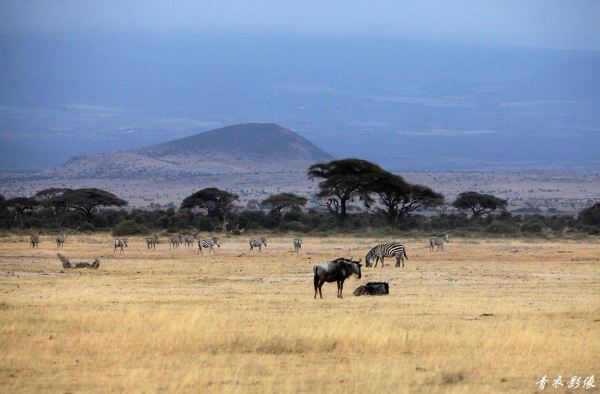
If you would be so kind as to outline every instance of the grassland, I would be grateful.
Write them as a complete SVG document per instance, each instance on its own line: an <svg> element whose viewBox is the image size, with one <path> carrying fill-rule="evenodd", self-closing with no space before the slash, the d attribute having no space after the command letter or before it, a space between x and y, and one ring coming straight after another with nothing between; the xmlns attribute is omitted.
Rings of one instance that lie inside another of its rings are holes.
<svg viewBox="0 0 600 394"><path fill-rule="evenodd" d="M132 239L124 254L113 254L109 235L68 237L63 254L78 260L101 258L100 270L62 270L52 238L44 236L38 250L29 249L25 238L15 236L0 239L0 392L474 392L536 392L536 383L541 377L600 376L600 244L593 242L453 239L444 252L429 252L425 239L404 239L410 257L405 268L363 268L363 279L347 279L344 299L335 299L335 284L324 285L324 300L313 300L312 265L338 256L361 257L380 239L306 238L302 255L294 255L290 237L272 239L262 253L248 253L246 238L226 238L216 255L203 256L183 247L171 252L164 243L155 251L147 250L141 238ZM390 296L353 297L352 289L371 280L390 281Z"/></svg>

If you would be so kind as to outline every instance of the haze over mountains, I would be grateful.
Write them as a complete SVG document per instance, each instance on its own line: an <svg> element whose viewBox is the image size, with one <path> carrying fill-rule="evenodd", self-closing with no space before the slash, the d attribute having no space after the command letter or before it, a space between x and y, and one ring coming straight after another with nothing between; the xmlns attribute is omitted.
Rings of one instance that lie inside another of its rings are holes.
<svg viewBox="0 0 600 394"><path fill-rule="evenodd" d="M78 156L71 159L64 164L50 171L44 172L44 177L60 179L141 179L159 181L180 181L184 178L200 178L207 175L227 175L244 176L244 174L269 173L273 174L294 173L300 179L304 178L306 170L312 164L330 160L334 158L309 141L290 130L271 123L248 123L217 129L160 144L134 150Z"/></svg>
<svg viewBox="0 0 600 394"><path fill-rule="evenodd" d="M336 157L355 156L372 160L393 171L445 171L600 170L600 52L514 48L494 48L444 43L430 43L392 39L290 35L164 34L86 34L0 35L0 170L46 170L81 154L134 150L224 126L249 122L272 122L288 127ZM252 142L257 152L262 148L260 139Z"/></svg>

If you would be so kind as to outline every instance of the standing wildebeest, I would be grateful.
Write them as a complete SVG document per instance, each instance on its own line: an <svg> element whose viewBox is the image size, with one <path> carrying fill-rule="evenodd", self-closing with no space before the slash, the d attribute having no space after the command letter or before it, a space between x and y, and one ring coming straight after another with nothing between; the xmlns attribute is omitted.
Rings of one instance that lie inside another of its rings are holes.
<svg viewBox="0 0 600 394"><path fill-rule="evenodd" d="M366 267L376 266L381 257L381 265L383 269L384 263L384 257L396 257L396 263L395 267L400 267L400 263L404 268L404 258L408 259L406 253L405 248L402 244L398 243L389 243L385 244L380 244L371 249L366 256Z"/></svg>
<svg viewBox="0 0 600 394"><path fill-rule="evenodd" d="M198 239L198 254L203 254L202 248L206 248L210 250L207 252L213 251L216 255L216 251L214 249L214 245L217 245L217 247L220 247L220 242L219 238L215 237L214 237L210 239Z"/></svg>
<svg viewBox="0 0 600 394"><path fill-rule="evenodd" d="M147 249L151 249L149 248L155 249L159 239L158 235L154 234L153 235L145 237L145 238L147 245Z"/></svg>
<svg viewBox="0 0 600 394"><path fill-rule="evenodd" d="M361 266L360 261L354 261L344 258L339 258L330 262L314 266L313 270L314 272L314 283L315 293L314 298L316 299L318 290L321 299L322 297L321 288L324 282L337 282L337 297L342 299L343 284L345 279L355 273L360 280L361 276Z"/></svg>
<svg viewBox="0 0 600 394"><path fill-rule="evenodd" d="M30 237L30 247L33 248L37 248L39 243L39 238L37 235L33 234Z"/></svg>
<svg viewBox="0 0 600 394"><path fill-rule="evenodd" d="M437 245L437 251L439 251L441 246L441 249L443 252L444 248L444 243L449 241L447 233L445 236L440 238L436 237L432 237L430 240L430 252L432 252L435 245L436 247Z"/></svg>
<svg viewBox="0 0 600 394"><path fill-rule="evenodd" d="M300 253L300 250L302 246L302 242L303 242L302 238L298 237L297 237L293 239L294 249L296 253Z"/></svg>
<svg viewBox="0 0 600 394"><path fill-rule="evenodd" d="M64 248L65 236L66 235L62 234L58 236L57 235L56 240L57 248Z"/></svg>
<svg viewBox="0 0 600 394"><path fill-rule="evenodd" d="M120 248L121 253L124 253L124 247L128 247L127 240L128 239L115 239L114 242L114 252L112 253L116 252L117 248Z"/></svg>
<svg viewBox="0 0 600 394"><path fill-rule="evenodd" d="M252 250L256 247L258 247L260 253L262 245L264 244L265 248L267 245L267 240L265 237L261 237L260 240L256 239L251 239L249 242L250 247L249 251L254 251Z"/></svg>

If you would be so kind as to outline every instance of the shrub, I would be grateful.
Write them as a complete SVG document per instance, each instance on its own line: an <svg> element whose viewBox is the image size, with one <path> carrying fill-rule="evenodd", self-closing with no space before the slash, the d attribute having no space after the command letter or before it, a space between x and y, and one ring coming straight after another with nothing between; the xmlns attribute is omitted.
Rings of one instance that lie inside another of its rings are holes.
<svg viewBox="0 0 600 394"><path fill-rule="evenodd" d="M88 222L84 222L79 225L79 231L88 233L90 232L94 232L96 229L94 225Z"/></svg>
<svg viewBox="0 0 600 394"><path fill-rule="evenodd" d="M494 221L485 227L484 230L486 233L495 234L513 234L517 232L517 229L513 226L504 222Z"/></svg>
<svg viewBox="0 0 600 394"><path fill-rule="evenodd" d="M112 232L114 236L120 236L140 234L146 234L150 232L147 226L138 224L133 220L127 220L117 224L113 229Z"/></svg>
<svg viewBox="0 0 600 394"><path fill-rule="evenodd" d="M533 234L537 234L541 233L543 228L541 224L537 223L524 223L521 228L521 232L526 233Z"/></svg>

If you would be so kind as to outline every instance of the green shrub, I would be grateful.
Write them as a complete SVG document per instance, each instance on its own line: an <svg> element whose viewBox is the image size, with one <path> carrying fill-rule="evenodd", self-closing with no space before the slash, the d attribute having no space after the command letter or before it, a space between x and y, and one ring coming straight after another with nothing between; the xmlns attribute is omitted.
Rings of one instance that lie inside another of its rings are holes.
<svg viewBox="0 0 600 394"><path fill-rule="evenodd" d="M543 228L541 224L537 223L526 223L521 226L521 232L525 233L534 234L538 234L542 232Z"/></svg>
<svg viewBox="0 0 600 394"><path fill-rule="evenodd" d="M94 232L96 229L94 225L88 222L84 222L79 225L79 231L88 233L90 232Z"/></svg>
<svg viewBox="0 0 600 394"><path fill-rule="evenodd" d="M496 234L513 234L517 232L517 229L513 226L509 224L502 222L496 221L494 221L488 225L484 228L485 233Z"/></svg>
<svg viewBox="0 0 600 394"><path fill-rule="evenodd" d="M134 220L127 220L117 224L113 229L112 232L114 236L120 236L142 234L146 234L150 232L149 228L145 225L136 223Z"/></svg>

